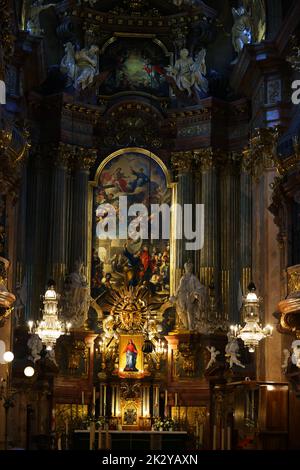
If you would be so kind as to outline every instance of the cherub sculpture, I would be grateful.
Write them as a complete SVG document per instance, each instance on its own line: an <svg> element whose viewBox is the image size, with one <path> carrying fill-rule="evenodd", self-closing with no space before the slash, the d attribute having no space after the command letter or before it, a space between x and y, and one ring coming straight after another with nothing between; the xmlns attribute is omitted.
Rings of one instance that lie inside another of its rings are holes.
<svg viewBox="0 0 300 470"><path fill-rule="evenodd" d="M84 90L92 85L97 72L99 48L92 44L88 50L86 47L76 52L73 44L69 42L65 44L65 54L61 61L60 68L61 72L67 75L70 84L72 83L77 90Z"/></svg>
<svg viewBox="0 0 300 470"><path fill-rule="evenodd" d="M228 342L225 348L225 354L229 363L229 367L232 368L234 364L235 365L240 367L245 368L245 367L238 358L239 354L238 355L239 347L238 342L236 338L232 337L232 336L229 332L228 337Z"/></svg>
<svg viewBox="0 0 300 470"><path fill-rule="evenodd" d="M241 52L245 44L250 44L252 39L250 15L243 6L236 9L232 7L232 11L234 22L232 29L232 41L234 49L238 54Z"/></svg>
<svg viewBox="0 0 300 470"><path fill-rule="evenodd" d="M40 354L43 348L43 344L38 335L34 334L32 334L29 338L27 342L27 345L30 350L30 355L28 358L34 362L32 363L34 363L41 359L41 355Z"/></svg>
<svg viewBox="0 0 300 470"><path fill-rule="evenodd" d="M27 29L33 37L34 36L39 36L43 34L43 30L41 29L39 16L41 12L55 5L54 3L50 3L45 5L43 5L43 0L38 0L35 2L30 6L29 15L27 22Z"/></svg>
<svg viewBox="0 0 300 470"><path fill-rule="evenodd" d="M291 346L292 350L292 355L291 359L293 364L300 368L300 340L294 340Z"/></svg>
<svg viewBox="0 0 300 470"><path fill-rule="evenodd" d="M220 353L220 351L216 350L217 349L213 346L210 347L208 346L205 348L210 352L211 356L209 361L206 367L206 369L208 369L216 363L217 359L217 357Z"/></svg>
<svg viewBox="0 0 300 470"><path fill-rule="evenodd" d="M181 91L186 91L190 98L193 89L201 93L207 93L208 89L208 82L205 76L206 74L206 66L205 64L206 50L202 49L196 56L195 60L189 56L189 51L185 48L180 51L180 58L176 60L175 65L167 67L167 74L175 80L177 88Z"/></svg>

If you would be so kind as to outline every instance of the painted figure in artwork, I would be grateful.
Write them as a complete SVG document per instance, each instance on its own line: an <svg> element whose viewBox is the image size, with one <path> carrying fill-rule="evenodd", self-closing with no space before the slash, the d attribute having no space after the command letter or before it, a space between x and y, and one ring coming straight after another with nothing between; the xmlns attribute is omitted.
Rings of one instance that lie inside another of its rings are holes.
<svg viewBox="0 0 300 470"><path fill-rule="evenodd" d="M136 368L136 364L138 352L134 343L132 339L131 338L128 342L128 343L123 352L124 353L126 353L126 365L123 371L127 371L136 372L139 370Z"/></svg>

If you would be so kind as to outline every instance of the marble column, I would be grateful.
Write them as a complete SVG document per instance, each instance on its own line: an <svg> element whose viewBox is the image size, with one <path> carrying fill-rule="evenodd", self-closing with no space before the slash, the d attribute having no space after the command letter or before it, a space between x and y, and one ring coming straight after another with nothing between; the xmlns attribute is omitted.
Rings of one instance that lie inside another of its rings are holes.
<svg viewBox="0 0 300 470"><path fill-rule="evenodd" d="M173 237L175 229L178 234L177 238L174 242L176 247L175 252L175 258L174 289L176 289L179 283L182 273L184 267L184 263L188 260L194 261L194 252L187 251L185 247L186 241L184 234L185 234L184 225L184 204L194 204L194 192L193 169L194 153L189 151L187 152L177 152L172 155L172 164L173 168L176 172L177 177L176 194L176 200L174 201L181 209L181 221L178 213L173 220ZM181 229L181 237L178 235Z"/></svg>
<svg viewBox="0 0 300 470"><path fill-rule="evenodd" d="M66 250L67 228L67 170L70 157L70 152L67 147L62 143L58 146L56 154L53 157L52 188L51 193L50 221L49 225L50 231L50 236L48 258L48 276L53 279L56 283L58 291L61 291L63 285L63 281L66 273Z"/></svg>
<svg viewBox="0 0 300 470"><path fill-rule="evenodd" d="M76 149L75 159L74 157L75 170L73 188L72 226L72 237L71 242L72 246L71 253L71 263L70 270L72 270L76 261L80 259L86 268L88 260L88 197L89 193L88 189L89 177L89 173L91 166L95 163L96 157L94 149Z"/></svg>

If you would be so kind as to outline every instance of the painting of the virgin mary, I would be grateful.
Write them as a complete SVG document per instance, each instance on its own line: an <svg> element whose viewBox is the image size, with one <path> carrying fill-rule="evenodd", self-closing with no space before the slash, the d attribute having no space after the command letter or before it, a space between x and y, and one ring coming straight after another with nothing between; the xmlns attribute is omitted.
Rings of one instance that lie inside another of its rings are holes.
<svg viewBox="0 0 300 470"><path fill-rule="evenodd" d="M124 371L138 372L138 369L136 368L136 364L138 352L136 347L132 339L129 339L128 343L124 349L123 353L126 354L126 365L124 369Z"/></svg>

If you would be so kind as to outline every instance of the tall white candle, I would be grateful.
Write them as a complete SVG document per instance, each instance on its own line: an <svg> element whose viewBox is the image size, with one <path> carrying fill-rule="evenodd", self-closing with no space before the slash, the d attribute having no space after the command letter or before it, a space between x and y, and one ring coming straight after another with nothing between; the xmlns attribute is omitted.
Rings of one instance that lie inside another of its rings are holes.
<svg viewBox="0 0 300 470"><path fill-rule="evenodd" d="M103 415L106 416L106 385L104 385L103 404Z"/></svg>
<svg viewBox="0 0 300 470"><path fill-rule="evenodd" d="M165 416L168 416L168 392L169 391L165 390Z"/></svg>
<svg viewBox="0 0 300 470"><path fill-rule="evenodd" d="M221 433L221 450L225 450L225 430L226 429L222 428Z"/></svg>
<svg viewBox="0 0 300 470"><path fill-rule="evenodd" d="M229 425L227 428L227 450L231 450L231 428Z"/></svg>
<svg viewBox="0 0 300 470"><path fill-rule="evenodd" d="M199 439L199 444L202 445L203 443L203 429L204 427L202 423L200 424Z"/></svg>
<svg viewBox="0 0 300 470"><path fill-rule="evenodd" d="M215 424L213 427L213 450L216 450L217 448L217 427Z"/></svg>

